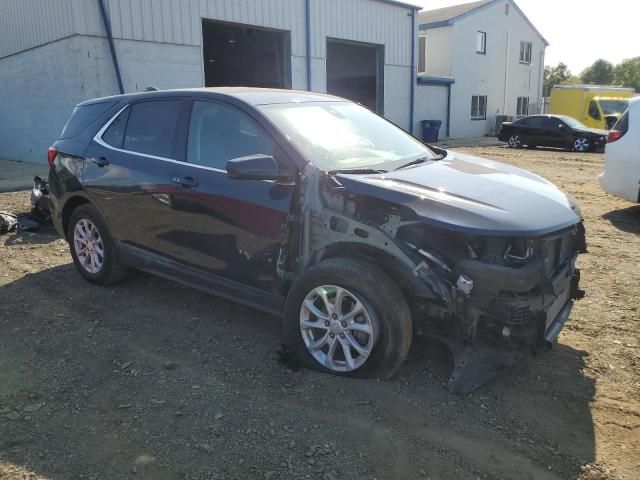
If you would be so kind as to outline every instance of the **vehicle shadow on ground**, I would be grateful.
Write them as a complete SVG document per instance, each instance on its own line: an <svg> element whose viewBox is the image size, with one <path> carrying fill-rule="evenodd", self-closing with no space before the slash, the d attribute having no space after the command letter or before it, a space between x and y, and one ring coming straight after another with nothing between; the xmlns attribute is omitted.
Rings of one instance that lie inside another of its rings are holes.
<svg viewBox="0 0 640 480"><path fill-rule="evenodd" d="M582 465L595 461L593 422L589 405L594 396L594 382L583 374L585 353L560 344L553 352L522 361L479 390L460 397L445 390L450 367L446 350L423 339L417 339L405 368L391 381L362 380L332 376L302 369L295 372L279 361L281 326L280 319L138 272L117 286L97 287L82 281L71 265L63 265L21 278L0 288L0 469L17 468L49 478L185 478L399 478L534 478L539 479L576 478Z"/></svg>
<svg viewBox="0 0 640 480"><path fill-rule="evenodd" d="M615 227L620 230L628 233L632 233L637 235L640 234L640 205L633 205L633 206L625 208L613 210L603 215L602 217L610 222Z"/></svg>
<svg viewBox="0 0 640 480"><path fill-rule="evenodd" d="M57 234L52 225L43 224L37 231L27 231L17 230L4 235L0 239L4 241L4 246L25 245L43 245L51 243L61 238Z"/></svg>

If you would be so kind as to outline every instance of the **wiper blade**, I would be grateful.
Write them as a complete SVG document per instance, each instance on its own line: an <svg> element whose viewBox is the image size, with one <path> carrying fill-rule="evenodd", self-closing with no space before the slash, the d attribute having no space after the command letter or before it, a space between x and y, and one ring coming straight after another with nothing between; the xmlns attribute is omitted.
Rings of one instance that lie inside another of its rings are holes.
<svg viewBox="0 0 640 480"><path fill-rule="evenodd" d="M441 154L433 157L422 157L407 163L395 169L396 170L404 169L405 168L430 161L436 161L441 160L444 158Z"/></svg>
<svg viewBox="0 0 640 480"><path fill-rule="evenodd" d="M353 169L342 169L332 170L328 172L329 175L333 175L342 173L345 174L374 174L387 173L387 170L382 170L367 168L355 168Z"/></svg>

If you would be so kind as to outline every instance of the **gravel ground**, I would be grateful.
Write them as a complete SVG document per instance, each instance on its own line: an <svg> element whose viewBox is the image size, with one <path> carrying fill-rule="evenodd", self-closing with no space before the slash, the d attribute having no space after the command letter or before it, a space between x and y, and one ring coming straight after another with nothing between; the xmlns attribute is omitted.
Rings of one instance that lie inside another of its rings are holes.
<svg viewBox="0 0 640 480"><path fill-rule="evenodd" d="M543 175L579 198L586 221L590 253L579 260L587 297L578 304L552 353L527 358L475 393L463 396L447 394L446 385L451 360L443 349L420 338L415 341L408 363L394 380L384 382L345 379L294 368L278 356L281 334L279 319L139 272L116 286L100 289L83 282L72 266L67 245L50 230L0 236L0 479L292 479L573 479L592 480L640 478L640 340L638 303L640 234L640 208L602 193L597 184L603 155L487 147L462 150L520 166ZM0 194L0 210L28 211L28 192Z"/></svg>

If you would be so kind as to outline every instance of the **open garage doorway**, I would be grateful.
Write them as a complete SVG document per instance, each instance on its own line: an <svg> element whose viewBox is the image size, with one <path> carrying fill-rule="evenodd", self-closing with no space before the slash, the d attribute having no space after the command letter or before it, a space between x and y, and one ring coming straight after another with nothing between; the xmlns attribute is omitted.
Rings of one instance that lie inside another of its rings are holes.
<svg viewBox="0 0 640 480"><path fill-rule="evenodd" d="M378 45L334 39L327 39L327 58L326 62L327 76L327 92L339 96L353 100L383 115L384 106L383 81L384 50L382 46Z"/></svg>
<svg viewBox="0 0 640 480"><path fill-rule="evenodd" d="M274 88L291 88L291 73L290 32L255 27L255 26L209 20L203 20L203 51L205 86L209 87L230 86L240 86Z"/></svg>

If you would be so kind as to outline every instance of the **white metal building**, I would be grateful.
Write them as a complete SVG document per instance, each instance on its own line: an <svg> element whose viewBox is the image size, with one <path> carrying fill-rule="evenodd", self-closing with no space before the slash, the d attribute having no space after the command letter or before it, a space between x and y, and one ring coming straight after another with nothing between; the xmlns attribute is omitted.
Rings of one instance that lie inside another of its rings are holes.
<svg viewBox="0 0 640 480"><path fill-rule="evenodd" d="M413 124L413 108L416 7L397 0L3 0L0 4L0 157L20 160L45 162L47 148L58 136L75 104L87 99L120 93L120 83L124 92L142 91L150 85L161 89L227 85L242 85L289 88L327 92L355 99L375 109L406 130Z"/></svg>
<svg viewBox="0 0 640 480"><path fill-rule="evenodd" d="M482 0L476 2L420 12L418 19L418 37L417 52L418 85L416 93L416 119L435 119L443 121L442 135L454 138L477 137L494 133L497 115L518 116L542 112L544 60L546 41L513 0Z"/></svg>

